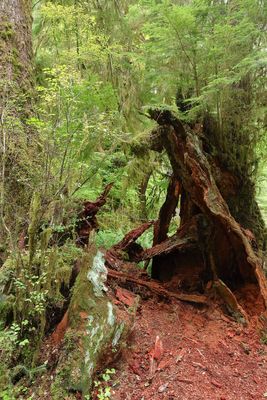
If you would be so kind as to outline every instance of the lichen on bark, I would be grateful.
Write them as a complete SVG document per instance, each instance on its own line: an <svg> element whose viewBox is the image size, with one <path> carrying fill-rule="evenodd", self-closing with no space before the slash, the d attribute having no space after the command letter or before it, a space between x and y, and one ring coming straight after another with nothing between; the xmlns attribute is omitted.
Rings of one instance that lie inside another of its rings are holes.
<svg viewBox="0 0 267 400"><path fill-rule="evenodd" d="M105 283L107 275L104 258L101 252L91 248L89 252L84 255L80 272L74 287L72 297L68 311L68 327L63 340L63 346L56 372L56 378L52 388L53 399L58 399L57 394L61 392L62 396L62 387L66 391L76 391L80 392L84 395L89 394L93 383L93 379L97 370L102 368L114 359L119 352L129 330L132 319L125 314L119 313L116 307L106 293Z"/></svg>

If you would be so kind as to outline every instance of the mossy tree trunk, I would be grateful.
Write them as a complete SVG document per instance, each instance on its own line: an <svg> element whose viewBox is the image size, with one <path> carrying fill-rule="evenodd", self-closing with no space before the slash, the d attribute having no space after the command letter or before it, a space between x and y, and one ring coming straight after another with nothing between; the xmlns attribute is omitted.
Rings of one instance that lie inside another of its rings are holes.
<svg viewBox="0 0 267 400"><path fill-rule="evenodd" d="M104 255L99 251L98 252L91 246L81 262L81 269L74 286L71 301L68 310L63 319L51 337L52 343L56 346L61 345L61 351L56 370L56 378L51 390L52 396L55 400L76 392L88 396L91 390L93 379L97 371L102 369L118 356L122 345L126 339L133 322L136 308L138 303L138 297L131 310L119 310L107 293L108 289L105 285L107 277Z"/></svg>
<svg viewBox="0 0 267 400"><path fill-rule="evenodd" d="M28 122L32 115L33 79L32 44L31 27L32 23L31 12L32 0L1 0L0 5L0 129L1 168L0 205L1 218L0 229L0 236L12 230L24 212L28 208L33 189L36 157L35 132ZM12 216L16 211L16 222Z"/></svg>
<svg viewBox="0 0 267 400"><path fill-rule="evenodd" d="M1 54L0 77L5 89L1 94L3 97L8 91L9 95L16 84L20 88L21 92L27 92L32 84L32 43L31 26L32 22L31 13L32 0L2 0L0 6L0 44Z"/></svg>
<svg viewBox="0 0 267 400"><path fill-rule="evenodd" d="M257 163L256 146L259 133L255 132L256 127L252 123L253 119L251 115L251 105L244 88L240 87L241 93L237 94L234 92L229 100L229 104L224 111L225 115L222 128L211 115L206 115L204 119L203 129L204 149L207 153L212 155L216 182L226 201L230 209L231 213L235 218L244 228L252 231L256 238L258 245L265 250L266 244L266 230L264 221L261 215L259 207L256 200L256 188L255 181L257 169ZM239 111L240 105L242 100L242 109ZM232 107L232 112L228 109Z"/></svg>

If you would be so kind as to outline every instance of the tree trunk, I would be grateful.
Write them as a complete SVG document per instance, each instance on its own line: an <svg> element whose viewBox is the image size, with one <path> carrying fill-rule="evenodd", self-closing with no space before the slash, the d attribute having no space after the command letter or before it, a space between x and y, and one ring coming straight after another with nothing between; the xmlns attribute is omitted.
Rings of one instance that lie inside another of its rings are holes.
<svg viewBox="0 0 267 400"><path fill-rule="evenodd" d="M216 154L211 164L215 171L214 177L219 188L230 209L231 213L234 217L243 227L252 231L256 238L258 244L262 249L266 249L266 227L256 200L256 193L255 184L252 178L256 162L255 149L250 147L255 146L255 141L250 143L247 132L243 133L246 125L248 130L250 126L249 115L249 111L246 107L242 114L247 114L246 117L242 116L242 122L236 122L237 118L233 118L230 112L229 121L224 121L224 131L220 133L221 127L209 114L204 117L203 131L204 149L207 153ZM243 104L249 107L244 98ZM230 105L234 108L234 102ZM225 129L229 130L228 134Z"/></svg>
<svg viewBox="0 0 267 400"><path fill-rule="evenodd" d="M31 26L32 21L31 14L31 0L2 0L0 4L0 56L1 60L0 69L0 131L1 161L0 203L1 221L0 235L13 229L15 225L29 206L29 202L32 195L34 175L37 171L35 163L37 161L36 150L33 139L33 128L30 128L27 121L32 112L33 78L32 49ZM18 217L16 223L13 217L15 212Z"/></svg>
<svg viewBox="0 0 267 400"><path fill-rule="evenodd" d="M7 101L6 97L7 93L10 95L14 94L15 89L19 90L19 94L24 93L26 96L31 86L32 88L32 45L31 26L32 22L31 13L31 8L32 2L29 0L2 0L0 6L0 47L1 55L0 76L2 88L4 88L4 92L1 93L1 100ZM0 107L3 108L3 102ZM29 100L25 99L28 104Z"/></svg>

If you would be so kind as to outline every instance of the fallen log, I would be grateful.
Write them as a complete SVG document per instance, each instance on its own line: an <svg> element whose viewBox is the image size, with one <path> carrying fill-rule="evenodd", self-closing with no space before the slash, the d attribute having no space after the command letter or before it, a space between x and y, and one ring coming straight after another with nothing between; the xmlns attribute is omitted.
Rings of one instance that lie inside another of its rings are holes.
<svg viewBox="0 0 267 400"><path fill-rule="evenodd" d="M205 295L193 294L179 293L173 292L166 290L160 283L151 280L149 281L138 279L132 276L125 273L113 270L108 268L108 278L115 279L119 279L123 281L127 281L144 287L157 294L157 295L169 298L174 298L181 301L193 303L204 304L208 304L208 299Z"/></svg>
<svg viewBox="0 0 267 400"><path fill-rule="evenodd" d="M60 393L60 398L68 398L70 392L74 393L79 392L85 397L90 395L95 374L100 369L104 368L120 354L121 346L125 345L126 339L132 327L134 317L134 313L127 310L119 310L112 297L107 295L106 281L107 277L107 271L104 265L104 255L91 246L88 251L84 253L81 263L81 269L73 288L71 300L68 309L63 318L48 341L49 345L46 349L45 358L53 369L54 373L53 389L55 393ZM53 362L54 356L58 352L57 361ZM60 352L56 351L60 346Z"/></svg>

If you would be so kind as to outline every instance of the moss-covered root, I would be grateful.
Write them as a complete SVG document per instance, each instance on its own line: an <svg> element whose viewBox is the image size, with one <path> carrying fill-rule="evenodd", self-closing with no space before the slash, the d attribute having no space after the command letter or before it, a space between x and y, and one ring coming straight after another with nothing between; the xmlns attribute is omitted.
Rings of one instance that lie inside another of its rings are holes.
<svg viewBox="0 0 267 400"><path fill-rule="evenodd" d="M107 296L106 291L105 283L107 275L107 271L104 265L104 258L101 252L91 251L91 254L85 254L82 264L82 268L75 284L68 314L68 326L63 343L63 350L61 354L56 373L56 378L52 388L52 398L55 400L62 398L62 393L63 387L66 392L80 391L84 395L89 394L93 381L93 377L97 369L103 367L106 363L111 361L119 350L123 342L124 342L132 320L131 316L125 312L119 314L118 310Z"/></svg>

